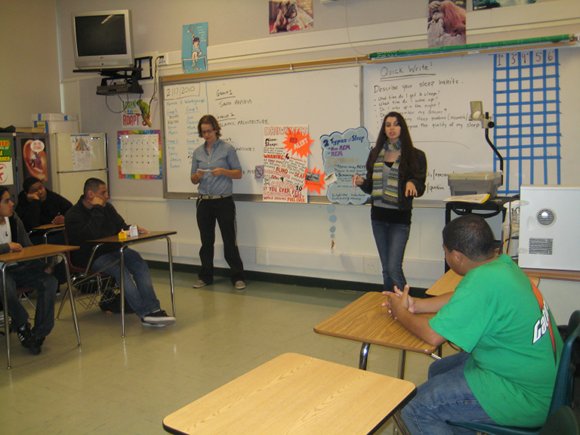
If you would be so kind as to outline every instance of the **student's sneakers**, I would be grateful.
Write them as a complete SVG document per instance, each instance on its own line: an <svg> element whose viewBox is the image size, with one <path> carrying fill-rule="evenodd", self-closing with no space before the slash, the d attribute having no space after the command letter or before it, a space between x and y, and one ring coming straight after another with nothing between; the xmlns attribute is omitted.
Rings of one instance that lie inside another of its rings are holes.
<svg viewBox="0 0 580 435"><path fill-rule="evenodd" d="M199 279L194 283L192 287L195 288L200 288L204 287L208 285L208 283L207 283L201 279Z"/></svg>
<svg viewBox="0 0 580 435"><path fill-rule="evenodd" d="M235 289L239 291L241 291L245 289L246 287L246 285L245 281L241 280L237 280L234 284Z"/></svg>
<svg viewBox="0 0 580 435"><path fill-rule="evenodd" d="M145 316L141 319L141 323L145 326L162 327L174 324L176 321L175 317L169 316L167 314L164 310L158 310Z"/></svg>
<svg viewBox="0 0 580 435"><path fill-rule="evenodd" d="M22 346L28 349L33 355L37 355L41 353L41 347L44 339L40 340L36 339L30 328L30 324L27 322L21 326L16 328L16 334Z"/></svg>

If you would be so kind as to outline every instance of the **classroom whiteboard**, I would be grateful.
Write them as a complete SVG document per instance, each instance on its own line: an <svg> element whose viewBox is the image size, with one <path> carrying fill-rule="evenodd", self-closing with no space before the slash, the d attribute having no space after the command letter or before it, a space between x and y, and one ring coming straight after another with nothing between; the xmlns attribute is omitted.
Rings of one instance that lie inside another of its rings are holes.
<svg viewBox="0 0 580 435"><path fill-rule="evenodd" d="M507 195L518 193L520 184L544 184L580 185L580 173L577 169L580 158L580 87L576 84L580 68L580 48L571 48L525 49L498 53L368 64L340 68L334 67L312 71L300 71L199 81L189 76L185 79L176 78L162 82L164 142L164 193L167 198L188 198L197 191L190 181L191 154L202 142L197 133L197 122L206 112L215 115L222 125L222 138L235 146L243 168L243 178L235 181L234 194L242 194L241 199L260 199L262 192L262 181L255 178L255 167L263 164L264 125L307 125L313 141L308 166L311 170L323 167L320 136L365 126L371 143L375 142L384 115L393 109L406 117L414 144L426 153L428 161L427 191L420 201L440 201L450 195L447 174L455 172L499 171L497 159L487 143L480 122L469 121L470 101L481 101L496 123L496 127L490 131L490 137L505 158L504 184L497 193Z"/></svg>
<svg viewBox="0 0 580 435"><path fill-rule="evenodd" d="M498 193L509 195L518 193L520 184L580 184L580 171L576 170L580 156L580 126L577 119L580 112L580 89L577 84L580 67L580 50L576 48L557 49L523 50L494 54L486 54L366 65L364 69L364 123L368 130L371 142L375 141L385 114L392 110L402 113L406 118L414 145L426 152L428 163L427 190L422 199L440 200L450 195L447 176L451 172L474 172L500 170L493 152L488 145L480 122L469 121L470 101L483 101L484 110L491 113L496 125L490 132L490 138L504 158L504 185Z"/></svg>
<svg viewBox="0 0 580 435"><path fill-rule="evenodd" d="M168 82L162 83L162 97L165 155L165 169L164 192L166 197L187 198L197 191L190 180L191 158L194 149L203 143L197 132L197 121L205 114L213 114L218 120L222 128L222 139L235 146L242 166L243 176L234 182L234 194L239 195L252 195L253 199L262 194L262 180L255 178L255 167L263 164L264 125L308 125L310 137L315 141L311 147L312 153L309 157L308 168L313 169L323 167L320 139L322 135L358 127L362 123L361 72L360 65L322 70L293 72L212 80L201 82L174 83Z"/></svg>

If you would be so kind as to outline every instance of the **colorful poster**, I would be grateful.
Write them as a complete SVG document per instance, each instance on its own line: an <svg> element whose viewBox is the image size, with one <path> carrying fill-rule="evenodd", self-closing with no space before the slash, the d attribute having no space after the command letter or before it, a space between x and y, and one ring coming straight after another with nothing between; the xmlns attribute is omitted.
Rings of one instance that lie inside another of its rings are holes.
<svg viewBox="0 0 580 435"><path fill-rule="evenodd" d="M21 155L23 159L23 169L24 167L23 179L24 179L30 176L35 177L44 182L49 181L49 172L46 146L43 140L32 138L22 138L20 141L20 148L22 151Z"/></svg>
<svg viewBox="0 0 580 435"><path fill-rule="evenodd" d="M131 130L127 131L118 131L118 151L117 155L118 171L119 178L138 179L160 179L162 159L160 130Z"/></svg>
<svg viewBox="0 0 580 435"><path fill-rule="evenodd" d="M429 47L435 47L457 45L462 45L466 44L466 14L465 10L466 4L466 0L429 0L428 5L428 22L427 26L428 44Z"/></svg>
<svg viewBox="0 0 580 435"><path fill-rule="evenodd" d="M313 142L308 133L308 126L264 126L264 168L263 201L306 203L308 198L305 183L307 174L308 156L311 152L310 147Z"/></svg>
<svg viewBox="0 0 580 435"><path fill-rule="evenodd" d="M320 138L323 155L324 168L328 185L327 192L327 199L332 203L362 205L367 201L368 195L352 183L354 175L366 176L366 163L371 146L368 137L368 131L363 127L349 129L344 132L334 132L328 135L324 135Z"/></svg>
<svg viewBox="0 0 580 435"><path fill-rule="evenodd" d="M12 163L12 140L4 139L0 139L0 185L14 185L14 177Z"/></svg>
<svg viewBox="0 0 580 435"><path fill-rule="evenodd" d="M183 69L185 73L193 73L207 71L207 58L208 36L208 22L183 25L182 36L182 59Z"/></svg>
<svg viewBox="0 0 580 435"><path fill-rule="evenodd" d="M269 0L269 28L270 34L283 32L298 31L312 28L314 24L313 13L312 0Z"/></svg>

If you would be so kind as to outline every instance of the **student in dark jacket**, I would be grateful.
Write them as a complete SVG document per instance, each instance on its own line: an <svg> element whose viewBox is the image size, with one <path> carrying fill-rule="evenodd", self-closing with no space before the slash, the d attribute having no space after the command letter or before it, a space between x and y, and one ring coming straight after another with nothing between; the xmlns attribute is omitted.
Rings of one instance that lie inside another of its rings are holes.
<svg viewBox="0 0 580 435"><path fill-rule="evenodd" d="M406 122L402 115L396 112L390 112L385 117L375 146L370 151L366 166L367 170L366 178L359 175L354 175L353 182L366 193L370 194L372 199L371 216L372 229L382 266L382 273L385 290L392 291L395 285L402 290L407 283L402 268L404 253L410 232L413 198L422 196L425 190L427 163L424 152L414 147Z"/></svg>
<svg viewBox="0 0 580 435"><path fill-rule="evenodd" d="M79 200L67 213L65 217L65 225L70 245L80 246L80 250L71 252L73 263L77 265L86 266L94 246L89 241L116 235L122 230L127 230L129 226L109 202L109 195L106 183L98 178L90 178L85 181L82 195ZM175 323L175 319L160 308L160 303L156 296L151 277L149 268L146 262L137 251L127 247L124 251L124 286L126 299L132 309L140 317L142 325L161 327ZM103 272L113 277L119 284L121 275L119 247L105 244L97 250L92 265L93 271ZM139 233L147 233L144 228L138 227Z"/></svg>
<svg viewBox="0 0 580 435"><path fill-rule="evenodd" d="M64 216L68 210L72 207L72 203L60 195L45 188L41 180L34 177L27 177L23 183L23 188L18 197L18 204L16 208L16 212L21 218L27 231L29 231L38 226L48 224L64 224Z"/></svg>
<svg viewBox="0 0 580 435"><path fill-rule="evenodd" d="M40 353L42 344L51 331L54 325L54 307L58 283L56 278L45 271L47 265L38 259L8 266L6 273L6 284L8 307L8 313L12 320L11 330L15 331L22 345L35 355ZM0 187L0 254L20 251L25 247L32 245L22 222L14 211L14 204L6 187ZM17 293L17 288L34 288L37 293L34 329L30 328L28 313L20 303ZM4 291L2 284L0 280L0 291Z"/></svg>

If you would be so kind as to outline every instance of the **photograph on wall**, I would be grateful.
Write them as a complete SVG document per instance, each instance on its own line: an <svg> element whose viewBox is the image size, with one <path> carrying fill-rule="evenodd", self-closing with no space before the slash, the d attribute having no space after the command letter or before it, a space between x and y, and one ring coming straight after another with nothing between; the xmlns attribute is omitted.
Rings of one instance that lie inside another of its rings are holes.
<svg viewBox="0 0 580 435"><path fill-rule="evenodd" d="M49 181L49 172L46 143L42 140L37 138L20 138L20 144L21 154L23 161L23 179L32 176L44 182Z"/></svg>
<svg viewBox="0 0 580 435"><path fill-rule="evenodd" d="M207 21L202 23L183 25L182 36L182 62L184 73L193 73L207 71L207 58L208 36L208 25Z"/></svg>
<svg viewBox="0 0 580 435"><path fill-rule="evenodd" d="M554 1L552 0L473 0L473 9L478 10L502 7L517 6L526 5L545 2L548 1Z"/></svg>
<svg viewBox="0 0 580 435"><path fill-rule="evenodd" d="M0 185L14 185L14 178L12 156L12 141L9 139L3 139L3 137L0 141Z"/></svg>
<svg viewBox="0 0 580 435"><path fill-rule="evenodd" d="M299 31L312 28L314 24L312 0L269 0L269 30L270 34L285 32Z"/></svg>
<svg viewBox="0 0 580 435"><path fill-rule="evenodd" d="M282 202L307 203L308 198L305 187L305 179L307 171L308 159L312 142L308 133L308 126L264 126L264 153L263 201Z"/></svg>
<svg viewBox="0 0 580 435"><path fill-rule="evenodd" d="M427 27L428 47L437 47L459 45L463 45L467 43L466 36L466 0L428 0L428 22Z"/></svg>

